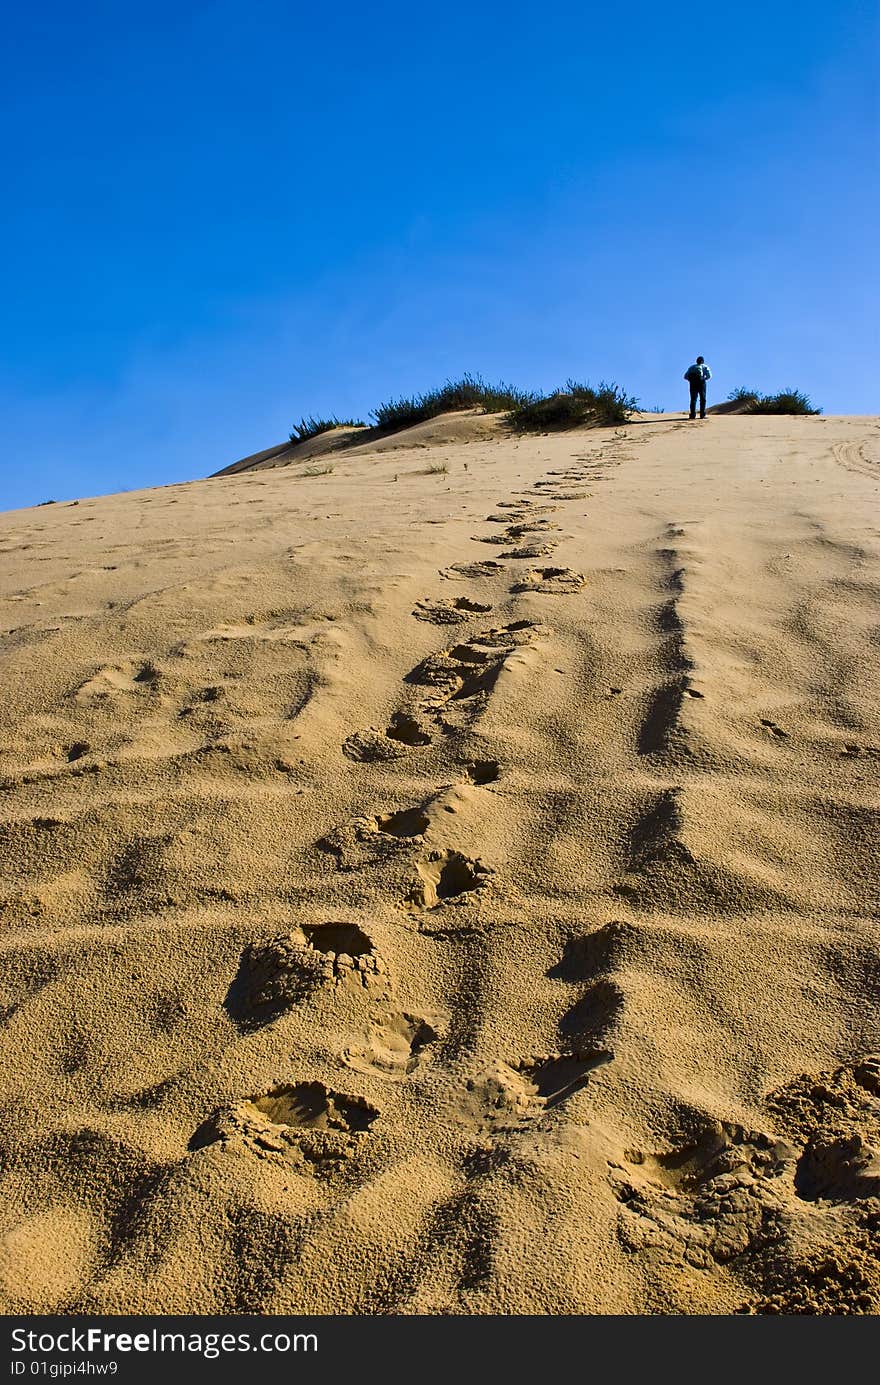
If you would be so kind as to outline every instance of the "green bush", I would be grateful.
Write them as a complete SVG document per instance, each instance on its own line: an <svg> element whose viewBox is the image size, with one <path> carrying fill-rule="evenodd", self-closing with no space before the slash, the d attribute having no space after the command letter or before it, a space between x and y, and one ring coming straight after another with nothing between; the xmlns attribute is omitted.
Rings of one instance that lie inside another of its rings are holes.
<svg viewBox="0 0 880 1385"><path fill-rule="evenodd" d="M385 433L413 426L446 412L480 407L486 413L508 412L519 408L538 397L502 383L495 386L486 385L480 377L467 374L456 381L448 381L440 388L407 398L392 399L371 411L377 428Z"/></svg>
<svg viewBox="0 0 880 1385"><path fill-rule="evenodd" d="M757 391L740 387L732 392L728 397L729 402L745 405L749 413L766 414L819 415L823 410L813 407L808 396L802 392L792 389L783 390L774 395L762 395Z"/></svg>
<svg viewBox="0 0 880 1385"><path fill-rule="evenodd" d="M761 414L817 415L822 413L822 409L813 407L808 396L802 392L792 389L787 389L773 395L759 397L751 407L750 412Z"/></svg>
<svg viewBox="0 0 880 1385"><path fill-rule="evenodd" d="M547 396L534 398L511 412L509 420L511 426L518 431L561 431L577 427L618 425L627 422L631 412L638 407L638 401L615 383L600 382L597 388L569 380L564 387Z"/></svg>
<svg viewBox="0 0 880 1385"><path fill-rule="evenodd" d="M295 425L289 435L290 441L294 445L302 443L323 433L339 427L365 427L363 421L331 419L316 419L311 417L301 419L300 423Z"/></svg>

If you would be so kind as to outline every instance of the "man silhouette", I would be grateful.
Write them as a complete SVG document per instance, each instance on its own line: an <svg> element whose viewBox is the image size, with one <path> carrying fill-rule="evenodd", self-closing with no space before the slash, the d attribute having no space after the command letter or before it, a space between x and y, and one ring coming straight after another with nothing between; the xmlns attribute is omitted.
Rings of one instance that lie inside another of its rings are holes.
<svg viewBox="0 0 880 1385"><path fill-rule="evenodd" d="M696 405L698 398L700 405L700 419L706 419L706 383L711 377L711 372L701 355L696 358L695 364L691 365L685 373L683 378L689 382L690 390L690 408L689 415L690 419L694 419L696 415Z"/></svg>

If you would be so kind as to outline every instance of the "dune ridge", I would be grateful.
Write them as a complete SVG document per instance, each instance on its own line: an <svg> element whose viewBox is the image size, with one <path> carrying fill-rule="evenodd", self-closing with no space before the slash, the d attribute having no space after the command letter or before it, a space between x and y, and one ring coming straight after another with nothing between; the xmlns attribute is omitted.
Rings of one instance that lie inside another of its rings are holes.
<svg viewBox="0 0 880 1385"><path fill-rule="evenodd" d="M4 1311L423 1314L876 1313L880 1307L880 1033L878 1029L878 650L880 426L877 419L645 416L619 429L513 439L488 421L333 453L333 471L315 475L282 453L205 481L0 515L0 605L5 695L0 708L0 1014L4 1051L0 1146L0 1283Z"/></svg>

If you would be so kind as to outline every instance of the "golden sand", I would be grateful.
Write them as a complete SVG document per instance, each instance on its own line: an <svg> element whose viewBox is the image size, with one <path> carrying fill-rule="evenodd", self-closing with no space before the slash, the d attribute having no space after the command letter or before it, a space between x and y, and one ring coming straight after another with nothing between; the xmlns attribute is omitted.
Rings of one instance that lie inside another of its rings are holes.
<svg viewBox="0 0 880 1385"><path fill-rule="evenodd" d="M442 418L389 442L339 449L336 437L216 479L0 515L0 723L3 1102L0 1117L0 1282L5 1312L606 1313L877 1312L880 1307L880 927L877 914L880 614L880 428L875 418L641 417L622 429L513 440L493 419Z"/></svg>

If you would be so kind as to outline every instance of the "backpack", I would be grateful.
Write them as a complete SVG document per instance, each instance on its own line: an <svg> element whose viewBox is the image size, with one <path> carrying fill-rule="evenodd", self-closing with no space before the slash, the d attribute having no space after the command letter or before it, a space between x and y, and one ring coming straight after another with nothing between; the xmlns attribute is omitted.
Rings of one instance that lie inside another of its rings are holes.
<svg viewBox="0 0 880 1385"><path fill-rule="evenodd" d="M690 382L703 382L704 378L703 367L696 364L692 364L685 373L683 378Z"/></svg>

